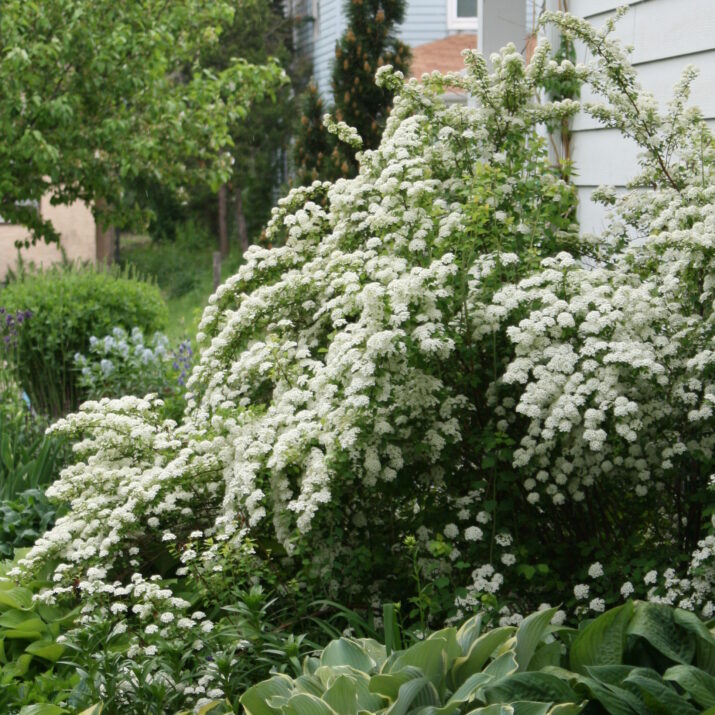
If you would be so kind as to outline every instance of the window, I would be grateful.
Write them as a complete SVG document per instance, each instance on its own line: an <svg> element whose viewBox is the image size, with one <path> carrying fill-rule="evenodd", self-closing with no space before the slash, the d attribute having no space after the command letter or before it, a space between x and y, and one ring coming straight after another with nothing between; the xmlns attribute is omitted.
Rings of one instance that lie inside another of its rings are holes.
<svg viewBox="0 0 715 715"><path fill-rule="evenodd" d="M447 24L449 29L458 30L467 30L476 31L478 26L477 13L477 0L448 0Z"/></svg>

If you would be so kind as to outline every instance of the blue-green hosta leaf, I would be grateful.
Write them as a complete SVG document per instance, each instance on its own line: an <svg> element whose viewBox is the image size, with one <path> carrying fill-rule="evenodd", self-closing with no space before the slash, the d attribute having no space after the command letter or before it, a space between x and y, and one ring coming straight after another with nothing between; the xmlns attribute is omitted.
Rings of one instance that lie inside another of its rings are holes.
<svg viewBox="0 0 715 715"><path fill-rule="evenodd" d="M457 639L462 652L461 655L467 655L472 645L481 634L483 614L479 613L470 618L461 625L457 632Z"/></svg>
<svg viewBox="0 0 715 715"><path fill-rule="evenodd" d="M511 626L504 626L492 630L476 638L472 643L467 655L456 659L451 670L451 678L453 686L457 687L473 674L482 671L486 662L498 647L513 635L516 629Z"/></svg>
<svg viewBox="0 0 715 715"><path fill-rule="evenodd" d="M430 680L424 676L419 678L408 681L400 687L397 698L393 704L385 711L385 715L407 715L407 713L417 709L421 706L439 706L439 696L436 689Z"/></svg>
<svg viewBox="0 0 715 715"><path fill-rule="evenodd" d="M582 700L568 683L554 675L542 672L518 672L484 686L483 692L487 703L510 702L523 700L556 703L576 703Z"/></svg>
<svg viewBox="0 0 715 715"><path fill-rule="evenodd" d="M292 696L294 687L292 679L288 675L279 674L257 684L248 689L241 697L239 701L246 711L246 715L281 715L281 710L272 707L265 702L275 696L286 698Z"/></svg>
<svg viewBox="0 0 715 715"><path fill-rule="evenodd" d="M519 626L516 632L515 658L520 672L526 671L539 643L550 631L550 621L559 608L556 607L533 613L526 617Z"/></svg>
<svg viewBox="0 0 715 715"><path fill-rule="evenodd" d="M462 655L462 651L457 638L457 630L453 627L449 627L437 631L429 636L427 640L438 639L443 639L447 641L444 649L447 660L447 667L449 668L454 660Z"/></svg>
<svg viewBox="0 0 715 715"><path fill-rule="evenodd" d="M309 656L303 659L302 670L304 675L313 675L317 669L320 665L320 660L317 658Z"/></svg>
<svg viewBox="0 0 715 715"><path fill-rule="evenodd" d="M375 662L378 669L380 668L387 658L386 646L374 639L368 638L358 638L354 640L363 648L370 658Z"/></svg>
<svg viewBox="0 0 715 715"><path fill-rule="evenodd" d="M323 693L322 700L340 715L357 715L358 709L358 703L357 684L355 680L345 675L341 675L335 679L331 686Z"/></svg>
<svg viewBox="0 0 715 715"><path fill-rule="evenodd" d="M65 651L65 647L61 644L51 641L35 641L27 646L25 650L26 652L54 663L58 660Z"/></svg>
<svg viewBox="0 0 715 715"><path fill-rule="evenodd" d="M677 663L690 664L694 658L696 649L695 636L690 632L675 622L673 609L663 604L644 602L638 602L635 607L633 616L627 628L628 635L640 636L646 640L657 650Z"/></svg>
<svg viewBox="0 0 715 715"><path fill-rule="evenodd" d="M370 678L369 687L370 692L381 695L393 703L397 699L399 691L403 684L411 680L422 677L421 669L410 666L398 671L392 671L388 673L383 673L375 675Z"/></svg>
<svg viewBox="0 0 715 715"><path fill-rule="evenodd" d="M538 671L547 666L560 666L562 655L564 648L560 642L555 641L550 643L540 645L532 657L529 666L529 670L534 671Z"/></svg>
<svg viewBox="0 0 715 715"><path fill-rule="evenodd" d="M548 712L547 715L577 715L582 712L584 708L588 705L588 701L585 700L579 703L562 703L553 705Z"/></svg>
<svg viewBox="0 0 715 715"><path fill-rule="evenodd" d="M419 642L400 654L392 664L391 671L399 670L407 666L419 668L421 672L435 687L439 687L443 680L446 672L447 658L445 651L447 644L446 638L438 637Z"/></svg>
<svg viewBox="0 0 715 715"><path fill-rule="evenodd" d="M711 675L715 676L715 636L699 618L694 613L680 609L674 609L674 619L677 624L694 635L696 639L696 656L695 663L698 667Z"/></svg>
<svg viewBox="0 0 715 715"><path fill-rule="evenodd" d="M325 698L322 694L322 689L331 688L338 678L347 677L354 683L356 691L358 709L377 710L384 706L384 699L378 695L370 691L370 675L347 666L338 666L331 668L321 666L314 676L321 686L321 692L313 692L312 694ZM415 677L422 675L417 671ZM399 688L395 687L395 695Z"/></svg>
<svg viewBox="0 0 715 715"><path fill-rule="evenodd" d="M495 679L499 679L515 673L517 672L518 668L515 657L514 652L510 650L502 654L487 665L483 672L491 676Z"/></svg>
<svg viewBox="0 0 715 715"><path fill-rule="evenodd" d="M472 702L484 686L494 678L485 672L472 674L452 695L449 699L448 703L453 703L460 704L466 702Z"/></svg>
<svg viewBox="0 0 715 715"><path fill-rule="evenodd" d="M329 643L324 650L320 658L320 662L321 666L334 666L347 665L357 669L368 673L376 667L376 663L370 656L365 648L358 642L352 639L342 637Z"/></svg>
<svg viewBox="0 0 715 715"><path fill-rule="evenodd" d="M332 708L325 702L319 698L305 693L294 694L283 707L282 711L283 715L343 715ZM344 714L349 715L349 713Z"/></svg>
<svg viewBox="0 0 715 715"><path fill-rule="evenodd" d="M663 674L663 679L675 682L690 695L693 700L703 707L715 707L715 677L694 666L678 665L670 668Z"/></svg>
<svg viewBox="0 0 715 715"><path fill-rule="evenodd" d="M623 654L626 643L627 627L633 615L633 603L629 601L623 605L609 610L598 617L577 634L570 647L569 658L571 669L579 673L585 673L586 666L597 665L618 665L622 663Z"/></svg>
<svg viewBox="0 0 715 715"><path fill-rule="evenodd" d="M470 711L467 715L514 715L514 709L511 705L497 704L493 704Z"/></svg>
<svg viewBox="0 0 715 715"><path fill-rule="evenodd" d="M307 693L321 697L325 689L324 685L318 678L313 675L305 675L305 674L296 678L294 682L294 687L296 692Z"/></svg>
<svg viewBox="0 0 715 715"><path fill-rule="evenodd" d="M654 671L644 668L635 668L631 674L623 681L623 686L633 692L638 692L649 709L658 715L698 715L699 711L681 696Z"/></svg>

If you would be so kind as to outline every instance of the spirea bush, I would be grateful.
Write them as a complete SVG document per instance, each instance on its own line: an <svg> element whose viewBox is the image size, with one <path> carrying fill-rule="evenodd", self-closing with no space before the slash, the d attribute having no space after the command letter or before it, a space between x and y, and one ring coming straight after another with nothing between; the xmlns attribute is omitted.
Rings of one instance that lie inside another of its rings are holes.
<svg viewBox="0 0 715 715"><path fill-rule="evenodd" d="M698 111L687 107L689 70L664 113L641 88L621 46L583 21L557 14L549 16L566 33L586 42L596 57L587 67L551 61L548 43L541 43L528 67L512 46L492 58L494 70L476 53L466 52L466 74L407 81L384 67L377 80L399 92L379 149L362 153L358 177L296 189L280 202L266 231L274 249L250 248L244 266L211 297L197 336L201 354L189 380L188 407L181 425L161 418L161 400L152 395L90 402L52 428L75 439L76 461L47 492L72 506L23 561L26 573L51 560L57 567L47 601L80 595L84 621L126 619L131 628L186 618L191 606L163 579L215 570L250 537L256 556L313 591L365 608L382 599L402 600L406 619L455 618L484 607L506 626L543 603L561 603L581 616L659 587L651 572L672 568L681 585L672 593L650 594L705 613L712 611L710 555L688 571L706 532L714 434L713 261L715 226L712 138ZM540 129L544 122L572 115L580 106L574 101L536 102L540 89L554 77L590 82L606 102L585 108L641 145L641 173L622 197L601 193L613 206L613 220L604 237L578 238L574 190L552 165ZM476 98L474 106L445 105L438 97L445 86L459 86ZM194 621L184 638L201 643L202 624Z"/></svg>

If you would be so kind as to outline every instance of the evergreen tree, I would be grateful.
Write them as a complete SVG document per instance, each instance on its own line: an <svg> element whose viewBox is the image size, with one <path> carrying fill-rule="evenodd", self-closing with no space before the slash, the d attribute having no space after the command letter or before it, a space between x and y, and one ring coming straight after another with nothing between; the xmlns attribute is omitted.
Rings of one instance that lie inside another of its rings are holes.
<svg viewBox="0 0 715 715"><path fill-rule="evenodd" d="M332 79L334 105L331 112L338 121L343 121L357 129L363 140L363 149L377 148L393 99L392 91L375 85L375 74L382 65L389 64L407 75L411 50L395 36L395 29L404 19L406 0L348 0L346 7L347 29L336 45ZM314 89L308 92L296 142L295 157L298 170L297 183L309 183L316 178L333 180L339 176L350 177L358 173L354 148L342 143L337 143L321 124L323 111L319 109L320 99L309 94L318 95ZM330 161L326 163L325 156L330 155Z"/></svg>
<svg viewBox="0 0 715 715"><path fill-rule="evenodd" d="M323 117L327 110L316 85L311 82L303 95L301 106L301 114L299 130L299 137L294 148L294 156L296 175L296 183L300 185L307 185L318 179L333 180L341 175L339 168L340 163L337 148L337 141L334 135L327 132L323 126Z"/></svg>

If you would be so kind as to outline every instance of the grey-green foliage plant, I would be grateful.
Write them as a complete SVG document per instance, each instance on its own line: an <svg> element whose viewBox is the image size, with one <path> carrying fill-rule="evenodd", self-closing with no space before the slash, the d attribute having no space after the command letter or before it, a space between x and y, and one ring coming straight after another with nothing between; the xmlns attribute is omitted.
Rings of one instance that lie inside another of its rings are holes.
<svg viewBox="0 0 715 715"><path fill-rule="evenodd" d="M692 613L660 604L630 601L582 624L580 630L552 624L556 608L533 612L518 625L484 629L482 613L472 617L459 628L448 626L405 650L392 652L373 639L340 638L333 641L317 656L305 659L302 675L294 679L280 673L250 688L240 699L247 715L566 715L582 712L616 715L646 715L658 713L696 715L715 707L715 638L712 631Z"/></svg>

